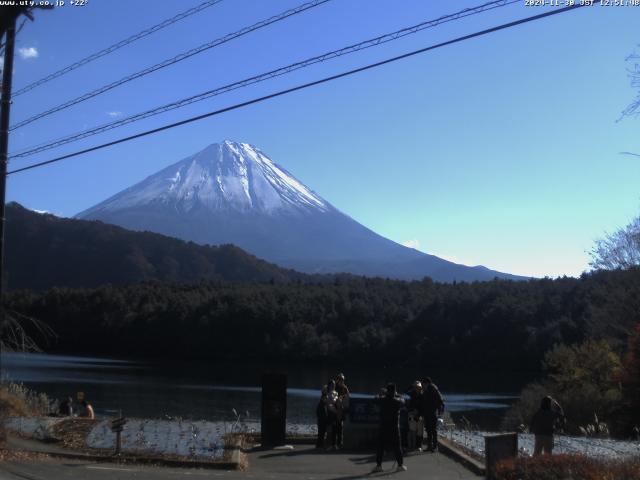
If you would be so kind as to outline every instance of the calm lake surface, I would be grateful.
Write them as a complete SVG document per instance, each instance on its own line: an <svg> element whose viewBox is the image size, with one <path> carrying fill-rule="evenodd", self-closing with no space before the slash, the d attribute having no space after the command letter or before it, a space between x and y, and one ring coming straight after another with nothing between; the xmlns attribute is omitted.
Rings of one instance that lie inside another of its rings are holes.
<svg viewBox="0 0 640 480"><path fill-rule="evenodd" d="M339 371L316 366L285 365L210 364L205 362L178 363L144 362L60 355L7 353L1 356L2 375L59 399L82 391L92 404L98 416L111 415L120 408L127 417L176 417L211 420L233 420L232 408L242 412L248 411L253 420L260 417L260 377L264 370L284 372L288 374L288 421L292 423L315 424L315 408L321 386ZM508 378L488 372L461 372L439 371L419 373L408 368L380 368L346 365L342 368L353 396L370 396L376 393L389 381L395 381L400 388L405 388L415 379L431 376L444 394L447 410L455 414L467 414L478 424L493 425L511 403L528 378Z"/></svg>

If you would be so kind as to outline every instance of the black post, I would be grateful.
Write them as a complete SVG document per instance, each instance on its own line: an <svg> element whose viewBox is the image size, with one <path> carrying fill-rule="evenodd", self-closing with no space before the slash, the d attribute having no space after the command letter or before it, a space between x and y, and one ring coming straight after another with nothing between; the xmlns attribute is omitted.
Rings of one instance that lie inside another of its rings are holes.
<svg viewBox="0 0 640 480"><path fill-rule="evenodd" d="M261 420L261 437L263 447L283 445L285 443L286 429L286 417L287 401L286 396L287 380L287 376L283 374L271 373L264 373L262 380L262 397Z"/></svg>
<svg viewBox="0 0 640 480"><path fill-rule="evenodd" d="M5 215L6 180L8 157L9 125L10 119L11 96L15 39L16 16L12 16L8 21L6 31L6 35L2 84L2 91L0 103L0 336L5 326L4 291L5 282L4 267L4 237Z"/></svg>
<svg viewBox="0 0 640 480"><path fill-rule="evenodd" d="M121 454L121 431L120 429L116 431L116 440L115 455L117 456Z"/></svg>
<svg viewBox="0 0 640 480"><path fill-rule="evenodd" d="M116 439L114 456L119 456L121 453L121 434L124 428L124 424L126 423L126 419L123 418L122 414L122 410L120 410L119 415L116 419L112 420L111 427L112 431L116 434Z"/></svg>

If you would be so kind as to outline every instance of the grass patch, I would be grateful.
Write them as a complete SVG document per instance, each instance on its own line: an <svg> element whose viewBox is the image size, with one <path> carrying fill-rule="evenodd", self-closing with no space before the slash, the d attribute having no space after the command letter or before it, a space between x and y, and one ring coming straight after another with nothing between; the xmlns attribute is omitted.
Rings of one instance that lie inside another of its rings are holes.
<svg viewBox="0 0 640 480"><path fill-rule="evenodd" d="M50 459L49 455L43 453L33 452L28 452L11 450L0 448L0 462L17 461L40 461Z"/></svg>

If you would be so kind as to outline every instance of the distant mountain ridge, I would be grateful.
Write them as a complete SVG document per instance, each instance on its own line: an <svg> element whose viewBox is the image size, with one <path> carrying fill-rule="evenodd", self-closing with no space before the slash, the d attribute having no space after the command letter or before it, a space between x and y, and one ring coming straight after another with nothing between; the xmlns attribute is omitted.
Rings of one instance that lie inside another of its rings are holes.
<svg viewBox="0 0 640 480"><path fill-rule="evenodd" d="M526 278L490 270L482 266L472 267L457 264L405 247L377 234L341 212L256 148L248 144L226 141L212 145L168 167L77 215L80 219L97 220L140 231L151 231L203 244L234 244L256 256L286 267L309 273L330 273L339 272L404 279L419 279L428 276L437 281L464 281L489 280L496 277L516 280Z"/></svg>
<svg viewBox="0 0 640 480"><path fill-rule="evenodd" d="M292 270L287 270L259 259L232 245L225 245L217 247L199 245L154 233L129 231L120 227L99 222L62 218L29 210L16 203L8 203L6 211L7 216L6 233L6 279L9 289L43 289L53 287L95 287L106 284L125 284L151 280L170 282L189 283L205 280L239 282L278 282L309 281L314 278Z"/></svg>

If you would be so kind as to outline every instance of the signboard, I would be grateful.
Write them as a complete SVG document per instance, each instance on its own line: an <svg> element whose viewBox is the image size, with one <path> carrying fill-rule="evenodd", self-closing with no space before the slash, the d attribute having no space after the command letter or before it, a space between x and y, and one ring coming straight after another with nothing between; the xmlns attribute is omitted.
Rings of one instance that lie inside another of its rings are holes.
<svg viewBox="0 0 640 480"><path fill-rule="evenodd" d="M122 431L124 426L127 422L126 418L120 417L122 418L117 418L113 420L112 419L111 426L112 431L116 432L120 432Z"/></svg>
<svg viewBox="0 0 640 480"><path fill-rule="evenodd" d="M286 420L287 400L286 396L287 378L285 374L269 373L265 373L262 379L261 431L262 444L268 446L274 446L285 444L286 428Z"/></svg>
<svg viewBox="0 0 640 480"><path fill-rule="evenodd" d="M76 397L78 402L82 402L85 398L85 396L84 392L80 391L78 391Z"/></svg>
<svg viewBox="0 0 640 480"><path fill-rule="evenodd" d="M349 403L349 419L351 423L358 424L373 424L378 425L380 421L380 400L373 398L350 398Z"/></svg>
<svg viewBox="0 0 640 480"><path fill-rule="evenodd" d="M518 437L517 433L505 433L503 434L499 434L485 435L485 451L487 479L488 477L490 479L494 477L494 470L496 463L502 460L514 458L518 456Z"/></svg>
<svg viewBox="0 0 640 480"><path fill-rule="evenodd" d="M115 455L120 455L121 449L121 433L124 429L124 425L127 423L127 419L121 415L117 418L113 419L111 422L111 429L116 435Z"/></svg>

